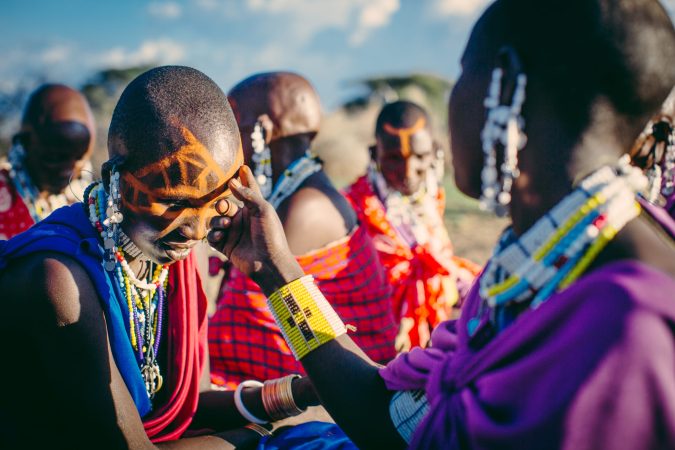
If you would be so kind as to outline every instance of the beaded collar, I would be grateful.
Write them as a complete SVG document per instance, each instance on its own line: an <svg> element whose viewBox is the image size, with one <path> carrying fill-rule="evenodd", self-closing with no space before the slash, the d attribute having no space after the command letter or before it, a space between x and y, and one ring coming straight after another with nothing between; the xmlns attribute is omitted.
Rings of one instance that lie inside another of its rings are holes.
<svg viewBox="0 0 675 450"><path fill-rule="evenodd" d="M437 198L439 187L435 171L428 171L425 181L420 189L416 192L407 196L389 187L384 177L375 164L371 163L368 170L368 177L378 197L385 207L387 217L404 241L411 247L417 244L435 246L441 248L450 245L450 240L447 234L441 215L438 211Z"/></svg>
<svg viewBox="0 0 675 450"><path fill-rule="evenodd" d="M267 200L275 209L285 200L296 191L303 182L312 175L322 169L322 165L318 157L314 156L308 151L305 155L291 163L278 180Z"/></svg>
<svg viewBox="0 0 675 450"><path fill-rule="evenodd" d="M481 301L477 315L468 321L467 326L470 336L482 335L482 341L504 328L515 318L510 316L508 307L536 309L554 293L567 287L579 277L601 251L625 225L639 214L640 207L636 200L636 193L646 188L646 179L639 169L630 166L630 159L626 154L616 167L603 167L581 181L577 187L518 239L510 228L502 236L479 282Z"/></svg>
<svg viewBox="0 0 675 450"><path fill-rule="evenodd" d="M137 361L148 395L152 399L162 386L163 380L157 360L157 356L160 342L169 266L151 263L148 279L139 279L128 265L125 255L132 256L124 249L128 249L139 257L143 256L141 252L117 226L117 233L112 234L107 215L107 194L100 183L94 183L86 190L85 205L90 221L100 234L106 250L114 249L115 264L112 269L105 267L118 285L128 310L129 339L136 354Z"/></svg>
<svg viewBox="0 0 675 450"><path fill-rule="evenodd" d="M82 194L85 187L91 183L91 165L88 161L82 170L79 177L71 180L69 185L61 194L51 194L46 197L41 197L38 189L33 182L25 166L25 159L26 155L23 146L19 143L15 143L10 150L8 156L8 161L10 165L9 172L10 177L15 188L27 207L32 218L37 223L46 217L56 209L79 201L77 196Z"/></svg>

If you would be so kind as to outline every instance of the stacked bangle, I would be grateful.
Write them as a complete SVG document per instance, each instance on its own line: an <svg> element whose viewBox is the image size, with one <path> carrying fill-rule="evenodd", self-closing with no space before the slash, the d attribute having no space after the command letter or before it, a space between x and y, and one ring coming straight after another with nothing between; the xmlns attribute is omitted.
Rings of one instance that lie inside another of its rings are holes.
<svg viewBox="0 0 675 450"><path fill-rule="evenodd" d="M244 426L244 428L246 428L256 432L257 433L262 437L268 436L272 436L272 432L266 428L258 424L254 423L250 423Z"/></svg>
<svg viewBox="0 0 675 450"><path fill-rule="evenodd" d="M235 391L234 396L235 405L239 413L247 420L255 424L265 424L269 422L258 418L249 411L244 404L241 396L243 388L252 387L264 387L263 383L253 380L247 380L240 383L237 387Z"/></svg>
<svg viewBox="0 0 675 450"><path fill-rule="evenodd" d="M262 400L266 412L273 421L276 421L300 414L305 411L298 407L294 400L292 389L292 384L293 380L301 376L294 374L282 378L266 381L263 386L262 391Z"/></svg>
<svg viewBox="0 0 675 450"><path fill-rule="evenodd" d="M272 313L296 359L299 360L320 346L333 340L347 331L345 325L314 283L312 276L307 275L284 286L269 296L268 305Z"/></svg>

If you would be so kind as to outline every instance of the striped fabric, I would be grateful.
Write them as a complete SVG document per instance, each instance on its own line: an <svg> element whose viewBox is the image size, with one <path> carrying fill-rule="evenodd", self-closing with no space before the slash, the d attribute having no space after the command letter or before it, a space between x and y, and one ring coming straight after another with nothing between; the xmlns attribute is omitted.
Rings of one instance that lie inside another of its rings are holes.
<svg viewBox="0 0 675 450"><path fill-rule="evenodd" d="M390 291L386 276L370 239L363 228L359 227L349 236L327 247L297 258L305 273L313 275L321 291L346 325L355 325L357 331L350 334L357 344L375 361L386 362L395 356L394 343L396 328L391 310ZM231 269L222 284L216 312L209 322L209 343L212 383L233 388L242 381L248 379L266 380L294 373L304 373L301 364L295 360L280 331L267 307L266 298L255 283L235 269Z"/></svg>
<svg viewBox="0 0 675 450"><path fill-rule="evenodd" d="M429 406L424 390L405 390L403 391L397 391L393 396L390 402L389 408L390 416L394 425L401 436L408 444L411 440L415 430L429 410Z"/></svg>

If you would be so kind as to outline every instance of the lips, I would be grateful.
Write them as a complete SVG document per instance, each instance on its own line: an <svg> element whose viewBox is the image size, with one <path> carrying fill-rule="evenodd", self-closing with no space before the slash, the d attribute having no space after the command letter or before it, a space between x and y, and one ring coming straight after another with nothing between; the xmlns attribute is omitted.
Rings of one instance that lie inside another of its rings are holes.
<svg viewBox="0 0 675 450"><path fill-rule="evenodd" d="M160 246L164 249L165 253L173 260L181 260L187 258L191 250L194 246L198 244L198 241L190 241L186 242L160 242Z"/></svg>

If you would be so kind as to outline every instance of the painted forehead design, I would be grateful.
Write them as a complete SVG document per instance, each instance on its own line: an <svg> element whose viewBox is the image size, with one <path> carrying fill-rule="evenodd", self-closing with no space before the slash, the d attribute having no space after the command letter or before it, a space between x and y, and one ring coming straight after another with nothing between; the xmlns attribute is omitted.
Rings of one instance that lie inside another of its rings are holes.
<svg viewBox="0 0 675 450"><path fill-rule="evenodd" d="M387 134L398 137L401 142L401 153L406 159L411 153L411 139L414 134L423 129L426 125L426 121L424 117L420 117L411 127L405 127L397 128L386 122L383 125L383 129Z"/></svg>
<svg viewBox="0 0 675 450"><path fill-rule="evenodd" d="M204 145L186 127L180 127L186 143L179 149L173 153L132 173L126 172L122 177L125 181L123 189L125 193L127 206L130 210L138 212L145 211L171 220L187 213L187 208L180 211L173 211L164 206L154 204L158 198L169 197L180 199L202 199L222 194L212 192L222 186L236 173L243 161L243 155L240 144L235 161L227 173L218 165Z"/></svg>

